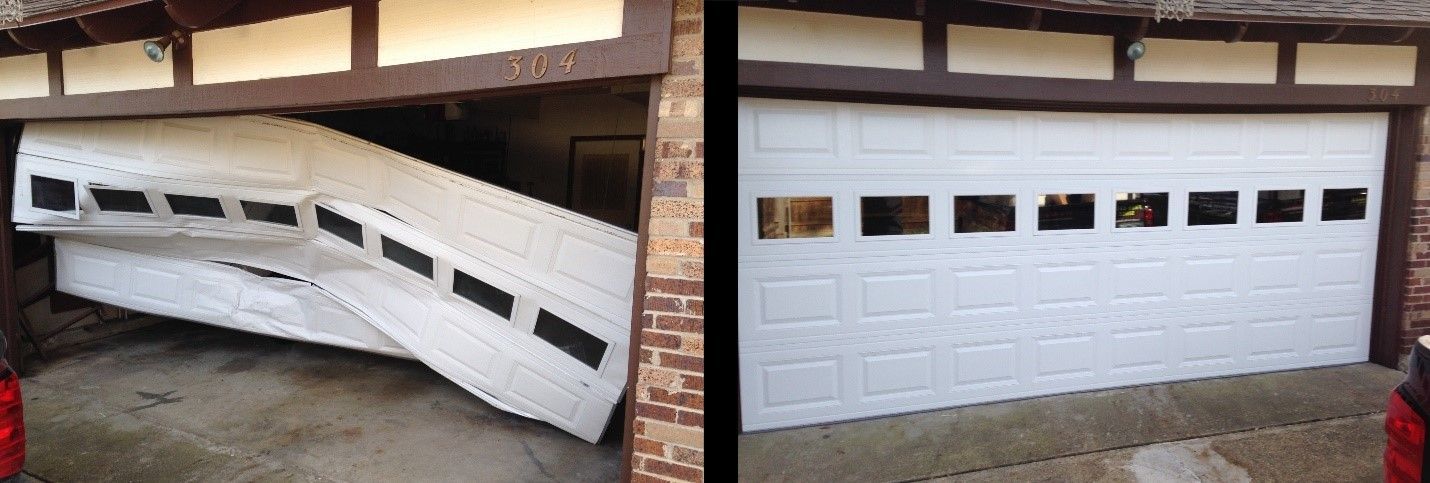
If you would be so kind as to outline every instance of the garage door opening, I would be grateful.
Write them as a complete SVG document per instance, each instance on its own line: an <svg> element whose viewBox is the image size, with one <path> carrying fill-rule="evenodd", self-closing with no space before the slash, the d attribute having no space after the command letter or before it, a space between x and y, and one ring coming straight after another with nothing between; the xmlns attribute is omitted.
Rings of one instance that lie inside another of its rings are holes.
<svg viewBox="0 0 1430 483"><path fill-rule="evenodd" d="M635 83L589 88L536 96L499 97L438 104L291 114L286 117L308 121L358 137L426 162L625 228L635 232L648 108L649 84Z"/></svg>

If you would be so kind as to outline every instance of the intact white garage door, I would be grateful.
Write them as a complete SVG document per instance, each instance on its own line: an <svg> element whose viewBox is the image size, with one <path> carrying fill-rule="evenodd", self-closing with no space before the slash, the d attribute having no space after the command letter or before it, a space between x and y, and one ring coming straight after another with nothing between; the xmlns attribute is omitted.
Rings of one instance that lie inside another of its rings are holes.
<svg viewBox="0 0 1430 483"><path fill-rule="evenodd" d="M743 423L746 430L770 429L1081 390L1366 361L1388 116L1383 113L1239 115L1100 114L956 109L757 99L740 100L739 340Z"/></svg>

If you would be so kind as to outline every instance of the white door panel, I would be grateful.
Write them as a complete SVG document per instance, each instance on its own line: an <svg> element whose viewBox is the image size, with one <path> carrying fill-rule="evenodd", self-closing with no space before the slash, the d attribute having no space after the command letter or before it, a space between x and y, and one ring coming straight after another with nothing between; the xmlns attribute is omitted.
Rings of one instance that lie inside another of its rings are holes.
<svg viewBox="0 0 1430 483"><path fill-rule="evenodd" d="M740 101L738 310L743 422L751 431L1098 388L1363 361L1368 355L1370 314L1382 192L1387 115L1380 113L1265 115L1201 115L1046 113L746 99ZM1001 214L994 232L965 233L955 199L975 195L1013 195L1012 221ZM760 239L770 223L780 227L826 215L832 227L816 220L818 237ZM828 210L761 211L761 198L827 198ZM865 216L864 209L880 210L881 196L927 197L926 233L920 200L905 200L892 215ZM1123 193L1165 193L1166 205L1116 206ZM863 222L880 223L884 216L914 234L864 236ZM1074 212L1058 194L1092 194L1092 208ZM1227 219L1229 224L1196 225L1208 212ZM1039 223L1072 223L1079 229L1039 230ZM1040 222L1039 197L1049 200L1049 221ZM1201 192L1236 192L1235 199L1202 196ZM1284 206L1258 220L1258 207ZM1365 196L1347 199L1345 188Z"/></svg>

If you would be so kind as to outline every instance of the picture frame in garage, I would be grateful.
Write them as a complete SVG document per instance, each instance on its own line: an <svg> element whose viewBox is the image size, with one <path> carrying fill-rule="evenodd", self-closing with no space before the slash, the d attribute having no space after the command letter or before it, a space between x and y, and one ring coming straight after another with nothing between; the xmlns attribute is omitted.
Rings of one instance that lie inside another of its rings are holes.
<svg viewBox="0 0 1430 483"><path fill-rule="evenodd" d="M568 184L566 206L574 211L617 226L636 227L637 219L625 219L640 203L639 175L643 169L645 153L644 148L645 135L611 135L607 136L571 136L568 160Z"/></svg>

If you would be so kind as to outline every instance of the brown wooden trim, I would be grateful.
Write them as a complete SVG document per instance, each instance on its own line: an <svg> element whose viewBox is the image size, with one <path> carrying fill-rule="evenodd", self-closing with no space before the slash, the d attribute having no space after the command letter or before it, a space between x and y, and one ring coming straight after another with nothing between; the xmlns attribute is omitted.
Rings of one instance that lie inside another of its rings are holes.
<svg viewBox="0 0 1430 483"><path fill-rule="evenodd" d="M1400 109L1391 113L1381 209L1370 339L1370 362L1397 369L1404 311L1404 300L1407 252L1412 234L1410 229L1411 215L1415 202L1415 176L1422 122L1426 112L1425 107Z"/></svg>
<svg viewBox="0 0 1430 483"><path fill-rule="evenodd" d="M1295 71L1297 59L1297 44L1293 42L1278 42L1277 59L1276 84L1283 85L1291 85L1295 84Z"/></svg>
<svg viewBox="0 0 1430 483"><path fill-rule="evenodd" d="M168 88L6 100L0 101L0 119L81 119L291 112L296 110L371 107L409 103L415 100L433 101L465 99L482 94L506 94L535 88L558 89L666 73L670 65L672 0L631 0L625 3L625 28L664 26L617 38L375 68L230 83L199 85L178 85ZM530 59L541 53L557 60L573 49L578 52L576 65L569 75L554 67L541 79L535 79L528 72L512 81L504 80L509 55ZM247 3L232 14L249 15ZM324 3L345 3L329 0Z"/></svg>
<svg viewBox="0 0 1430 483"><path fill-rule="evenodd" d="M928 16L919 25L924 31L924 71L948 71L948 24L943 21L931 20L927 19L941 19L948 16L948 8L950 4L941 1L930 6L925 3L924 12Z"/></svg>
<svg viewBox="0 0 1430 483"><path fill-rule="evenodd" d="M661 77L653 77L650 82L647 123L644 146L644 156L641 177L644 187L641 194L638 222L633 298L631 317L630 350L628 366L628 379L625 396L624 432L621 465L621 481L631 481L634 436L635 406L638 398L637 388L641 341L647 272L646 263L652 198L655 185L654 169L657 146L657 132L661 95Z"/></svg>
<svg viewBox="0 0 1430 483"><path fill-rule="evenodd" d="M180 116L272 112L290 112L297 109L363 107L408 103L416 99L469 98L479 91L496 93L540 86L546 89L567 87L614 79L646 76L667 72L669 64L669 39L656 33L636 36L369 69L229 83L0 101L0 116L12 119L91 119L95 118ZM502 79L509 54L530 58L541 52L557 58L573 48L581 52L572 74L561 75L556 67L539 81L526 74L512 82Z"/></svg>
<svg viewBox="0 0 1430 483"><path fill-rule="evenodd" d="M1300 105L1362 107L1373 106L1377 110L1387 110L1397 106L1430 104L1430 88L1387 87L1400 93L1393 103L1373 101L1368 94L1372 86L1301 85L1115 81L1050 78L900 70L894 69L740 60L737 67L738 94L745 96L777 97L800 91L842 96L878 95L888 99L904 99L896 103L918 103L927 98L985 100L1022 103L1028 108L1069 103L1087 103L1138 109L1154 106L1173 108L1184 106L1275 106Z"/></svg>
<svg viewBox="0 0 1430 483"><path fill-rule="evenodd" d="M23 125L19 123L8 123L0 122L0 334L3 334L6 344L3 357L17 373L24 373L23 361L20 356L22 343L17 327L19 310L16 288L13 248L14 227L11 221L11 206L15 160Z"/></svg>
<svg viewBox="0 0 1430 483"><path fill-rule="evenodd" d="M1198 8L1194 15L1196 19L1225 21L1312 24L1375 26L1430 26L1430 22L1423 21L1382 18L1370 18L1374 13L1357 11L1360 17L1344 17L1338 18L1222 13ZM1130 7L1118 5L1077 3L1054 0L978 0L983 2L1084 13L1127 16L1152 17L1155 9L1144 7Z"/></svg>
<svg viewBox="0 0 1430 483"><path fill-rule="evenodd" d="M193 87L193 52L192 43L185 33L184 45L180 45L176 42L170 45L170 54L172 58L172 67L175 87Z"/></svg>
<svg viewBox="0 0 1430 483"><path fill-rule="evenodd" d="M1114 37L1113 48L1113 81L1133 81L1135 77L1135 62L1127 56L1127 50L1135 40L1120 36Z"/></svg>
<svg viewBox="0 0 1430 483"><path fill-rule="evenodd" d="M63 83L63 67L62 54L60 51L46 52L47 72L49 84L49 97L62 96L64 92ZM43 100L48 98L39 98Z"/></svg>
<svg viewBox="0 0 1430 483"><path fill-rule="evenodd" d="M851 2L811 1L789 2L781 0L741 5L747 7L792 10L922 21L1011 29L1026 29L1028 16L1031 8L1016 5L973 1L937 2L930 5L930 10L939 5L954 4L941 13L931 12L926 16L916 15L909 2ZM1125 35L1129 27L1150 16L1125 16L1044 9L1038 31L1103 35ZM1146 37L1194 40L1226 41L1245 20L1218 20L1200 15L1190 20L1149 23L1144 33ZM1329 32L1322 25L1306 25L1288 21L1259 23L1246 31L1240 42L1318 42ZM1369 44L1394 44L1406 33L1403 27L1377 26L1357 26L1346 30L1336 43ZM1414 32L1404 42L1424 44L1430 41L1426 32Z"/></svg>
<svg viewBox="0 0 1430 483"><path fill-rule="evenodd" d="M351 31L352 45L351 70L378 68L379 47L378 42L378 2L353 3Z"/></svg>

